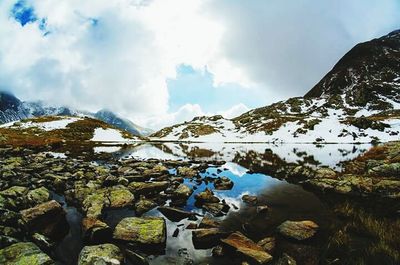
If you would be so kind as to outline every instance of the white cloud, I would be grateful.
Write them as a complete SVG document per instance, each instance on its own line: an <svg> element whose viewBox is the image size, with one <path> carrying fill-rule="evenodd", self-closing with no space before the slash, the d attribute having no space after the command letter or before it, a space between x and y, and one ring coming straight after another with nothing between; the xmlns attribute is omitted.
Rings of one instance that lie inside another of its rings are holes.
<svg viewBox="0 0 400 265"><path fill-rule="evenodd" d="M38 18L47 18L48 35L44 37L36 22L22 26L9 15L15 0L0 0L0 89L8 89L23 99L40 99L84 109L94 110L108 108L153 128L185 120L204 113L200 106L187 104L175 113L168 113L170 99L165 80L176 77L176 65L187 64L200 71L205 67L213 74L215 85L230 83L262 92L270 103L283 97L303 94L355 43L384 34L400 23L399 6L396 0L381 2L354 0L350 1L345 0L326 2L303 0L290 3L274 0L237 1L219 0L86 0L27 0L34 8ZM247 106L239 105L221 113L225 116L232 117L247 110Z"/></svg>

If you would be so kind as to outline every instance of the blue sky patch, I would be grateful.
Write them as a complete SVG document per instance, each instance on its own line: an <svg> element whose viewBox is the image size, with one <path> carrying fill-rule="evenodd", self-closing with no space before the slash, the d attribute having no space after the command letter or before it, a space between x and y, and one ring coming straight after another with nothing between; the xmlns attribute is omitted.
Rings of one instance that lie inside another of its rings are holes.
<svg viewBox="0 0 400 265"><path fill-rule="evenodd" d="M32 23L38 20L38 19L34 11L34 8L26 3L26 1L22 0L16 2L11 10L11 13L15 20L19 22L22 25L20 26L24 26L28 23Z"/></svg>

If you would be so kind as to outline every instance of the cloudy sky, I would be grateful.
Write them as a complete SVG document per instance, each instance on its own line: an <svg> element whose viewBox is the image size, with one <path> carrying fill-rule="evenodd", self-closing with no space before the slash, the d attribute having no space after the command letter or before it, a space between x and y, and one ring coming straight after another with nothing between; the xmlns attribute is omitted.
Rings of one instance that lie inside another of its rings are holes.
<svg viewBox="0 0 400 265"><path fill-rule="evenodd" d="M92 111L107 108L131 119L136 123L155 129L200 115L222 114L227 117L233 117L249 109L266 105L289 97L303 95L327 73L341 56L357 43L381 36L400 27L400 0L339 0L331 1L309 0L284 1L280 0L63 0L0 0L0 90L7 90L24 100L40 100Z"/></svg>

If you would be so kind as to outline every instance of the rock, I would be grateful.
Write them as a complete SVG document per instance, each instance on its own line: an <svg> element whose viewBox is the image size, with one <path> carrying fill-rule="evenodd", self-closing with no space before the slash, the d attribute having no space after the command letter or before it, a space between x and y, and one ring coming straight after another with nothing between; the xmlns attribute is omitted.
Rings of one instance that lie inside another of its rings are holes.
<svg viewBox="0 0 400 265"><path fill-rule="evenodd" d="M276 244L276 241L274 237L267 237L257 242L257 245L261 246L267 253L272 254L274 252Z"/></svg>
<svg viewBox="0 0 400 265"><path fill-rule="evenodd" d="M83 202L83 209L86 213L87 217L97 218L101 216L103 209L108 208L121 208L125 207L132 206L134 201L134 195L127 189L123 187L119 186L115 186L110 188L98 190L98 191L88 196Z"/></svg>
<svg viewBox="0 0 400 265"><path fill-rule="evenodd" d="M224 247L222 245L218 245L212 249L212 256L215 257L221 257L225 255Z"/></svg>
<svg viewBox="0 0 400 265"><path fill-rule="evenodd" d="M229 205L222 203L206 203L202 205L203 210L204 209L216 217L225 215L229 210L230 209Z"/></svg>
<svg viewBox="0 0 400 265"><path fill-rule="evenodd" d="M210 190L207 187L204 191L197 194L195 196L196 201L201 204L206 203L216 203L220 202L220 199L218 197L214 196L214 193Z"/></svg>
<svg viewBox="0 0 400 265"><path fill-rule="evenodd" d="M112 234L112 231L110 227L105 223L95 218L91 217L87 217L82 220L82 230L83 236L86 241L93 242L97 243L104 242L110 238Z"/></svg>
<svg viewBox="0 0 400 265"><path fill-rule="evenodd" d="M26 205L26 193L28 192L28 188L20 186L13 186L5 190L1 191L0 192L0 196L3 197L3 204L10 206L13 208L17 208L20 209L25 207Z"/></svg>
<svg viewBox="0 0 400 265"><path fill-rule="evenodd" d="M333 169L324 167L320 168L318 168L315 172L314 177L316 178L331 179L335 179L337 178L337 174L336 173Z"/></svg>
<svg viewBox="0 0 400 265"><path fill-rule="evenodd" d="M142 195L152 194L156 194L168 188L169 184L169 182L165 181L159 181L157 182L134 182L130 183L128 187L131 192L135 194Z"/></svg>
<svg viewBox="0 0 400 265"><path fill-rule="evenodd" d="M8 236L0 235L0 249L2 249L19 242L19 240L15 238Z"/></svg>
<svg viewBox="0 0 400 265"><path fill-rule="evenodd" d="M133 217L128 217L120 221L116 227L113 234L114 239L131 242L140 246L150 246L154 245L165 246L166 240L166 224L164 219L160 217L147 217L143 218Z"/></svg>
<svg viewBox="0 0 400 265"><path fill-rule="evenodd" d="M34 233L32 236L32 239L34 243L42 249L49 250L55 246L55 242L51 241L50 239L43 235L38 233Z"/></svg>
<svg viewBox="0 0 400 265"><path fill-rule="evenodd" d="M139 201L135 204L135 212L137 216L141 216L143 214L156 207L157 207L157 205L154 201L144 198L146 197L141 197Z"/></svg>
<svg viewBox="0 0 400 265"><path fill-rule="evenodd" d="M272 256L263 250L264 249L245 236L239 232L235 232L230 235L225 239L220 240L228 246L234 249L239 253L245 257L246 259L250 259L253 263L260 264L265 264L272 260Z"/></svg>
<svg viewBox="0 0 400 265"><path fill-rule="evenodd" d="M43 203L31 208L21 211L21 216L23 221L27 228L31 232L38 232L52 239L56 239L65 236L68 232L69 226L67 222L65 217L66 213L59 203L52 199L51 201Z"/></svg>
<svg viewBox="0 0 400 265"><path fill-rule="evenodd" d="M308 239L314 236L317 231L318 227L318 225L312 221L285 221L278 227L278 231L283 235L289 238L292 238L298 240L303 240Z"/></svg>
<svg viewBox="0 0 400 265"><path fill-rule="evenodd" d="M201 221L199 225L199 228L219 228L221 223L218 221L207 216L205 216Z"/></svg>
<svg viewBox="0 0 400 265"><path fill-rule="evenodd" d="M174 197L179 198L186 199L190 197L193 192L193 189L189 188L188 186L184 184L180 184L176 189L173 194Z"/></svg>
<svg viewBox="0 0 400 265"><path fill-rule="evenodd" d="M190 230L197 229L198 228L197 223L192 222L190 223L186 226L186 229Z"/></svg>
<svg viewBox="0 0 400 265"><path fill-rule="evenodd" d="M179 228L176 228L173 233L172 236L173 237L178 237L179 233Z"/></svg>
<svg viewBox="0 0 400 265"><path fill-rule="evenodd" d="M19 213L5 209L0 208L0 216L1 216L0 220L0 224L5 225L14 225L17 223L21 216Z"/></svg>
<svg viewBox="0 0 400 265"><path fill-rule="evenodd" d="M10 265L14 264L27 265L48 265L55 264L51 258L46 254L41 251L34 243L28 242L19 242L21 243L16 243L12 245L0 250L0 264Z"/></svg>
<svg viewBox="0 0 400 265"><path fill-rule="evenodd" d="M256 196L248 195L243 195L242 197L242 201L250 205L256 205L258 201L258 198Z"/></svg>
<svg viewBox="0 0 400 265"><path fill-rule="evenodd" d="M128 249L125 250L125 251L128 258L132 263L132 264L137 265L149 265L147 258L135 252Z"/></svg>
<svg viewBox="0 0 400 265"><path fill-rule="evenodd" d="M85 246L79 254L78 265L95 265L99 264L110 265L116 265L123 264L124 260L124 257L120 249L116 246L112 244L101 244L103 245Z"/></svg>
<svg viewBox="0 0 400 265"><path fill-rule="evenodd" d="M50 193L45 187L42 187L29 191L27 195L28 201L32 206L46 202L50 200Z"/></svg>
<svg viewBox="0 0 400 265"><path fill-rule="evenodd" d="M171 221L176 222L178 222L193 215L194 215L194 213L182 210L177 208L165 206L161 206L157 208L161 213Z"/></svg>
<svg viewBox="0 0 400 265"><path fill-rule="evenodd" d="M220 190L228 190L232 189L234 184L229 178L225 177L220 177L214 181L214 185L215 189Z"/></svg>
<svg viewBox="0 0 400 265"><path fill-rule="evenodd" d="M196 249L208 249L218 244L220 239L227 236L227 233L223 232L216 228L211 228L207 229L201 229L193 230L192 233L192 238L193 244Z"/></svg>
<svg viewBox="0 0 400 265"><path fill-rule="evenodd" d="M177 174L187 178L192 178L198 175L198 171L194 169L189 167L184 167L184 166L182 167L178 167L177 172Z"/></svg>
<svg viewBox="0 0 400 265"><path fill-rule="evenodd" d="M269 211L269 207L266 205L262 205L264 206L257 206L256 209L257 213L264 213Z"/></svg>
<svg viewBox="0 0 400 265"><path fill-rule="evenodd" d="M396 163L389 163L381 165L374 167L368 171L368 174L372 176L385 177L398 177L400 174L400 162Z"/></svg>
<svg viewBox="0 0 400 265"><path fill-rule="evenodd" d="M283 253L282 257L281 257L273 264L276 265L296 265L297 263L293 258L285 253Z"/></svg>

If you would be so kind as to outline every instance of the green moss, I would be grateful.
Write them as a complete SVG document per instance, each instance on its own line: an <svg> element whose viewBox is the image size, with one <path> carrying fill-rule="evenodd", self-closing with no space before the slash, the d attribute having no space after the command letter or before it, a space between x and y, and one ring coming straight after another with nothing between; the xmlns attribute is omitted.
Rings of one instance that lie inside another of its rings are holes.
<svg viewBox="0 0 400 265"><path fill-rule="evenodd" d="M54 263L49 256L44 253L34 244L30 242L20 242L22 243L17 243L10 246L6 248L0 250L0 264L9 265L49 265Z"/></svg>

